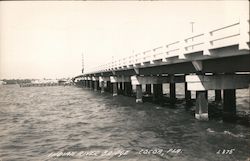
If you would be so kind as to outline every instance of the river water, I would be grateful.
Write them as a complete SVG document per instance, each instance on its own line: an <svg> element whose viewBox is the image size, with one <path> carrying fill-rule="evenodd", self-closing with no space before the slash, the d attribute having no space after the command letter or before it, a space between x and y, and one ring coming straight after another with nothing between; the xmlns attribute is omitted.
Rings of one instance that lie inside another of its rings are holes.
<svg viewBox="0 0 250 161"><path fill-rule="evenodd" d="M108 93L103 94L86 89L78 88L73 86L61 87L33 87L21 88L15 85L0 86L0 161L30 161L71 160L75 161L104 160L155 161L167 160L165 161L243 161L250 160L250 127L244 125L228 123L215 119L206 122L198 121L193 117L193 111L185 109L185 102L180 99L174 107L161 106L147 102L142 104L136 104L134 98L122 96L113 97ZM249 110L249 90L237 91L237 109ZM184 97L177 87L177 97ZM209 99L213 99L213 95L209 95Z"/></svg>

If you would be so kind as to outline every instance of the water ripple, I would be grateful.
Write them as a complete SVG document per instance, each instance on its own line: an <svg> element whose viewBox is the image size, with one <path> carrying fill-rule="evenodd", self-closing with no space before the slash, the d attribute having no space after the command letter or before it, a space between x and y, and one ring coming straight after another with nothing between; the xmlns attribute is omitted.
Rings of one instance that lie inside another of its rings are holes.
<svg viewBox="0 0 250 161"><path fill-rule="evenodd" d="M222 123L218 121L201 122L194 119L191 111L187 111L184 100L178 100L176 107L169 108L167 103L165 106L155 105L150 103L136 104L134 98L121 96L113 97L109 94L102 94L88 90L72 87L40 87L20 88L17 86L2 86L0 94L0 160L6 161L19 160L17 161L42 160L102 160L159 161L163 160L176 161L213 161L217 160L224 161L243 161L249 158L250 136L250 131L249 127L239 125ZM48 155L57 152L84 152L97 151L101 152L110 151L117 152L120 150L130 150L128 155L120 157L116 155L104 156L61 157L55 158L49 158ZM157 155L143 155L137 154L143 149L154 149L156 148L165 150L165 156ZM249 102L248 93L244 91L240 95L238 103L240 108L245 108ZM215 153L220 149L229 149L233 148L237 151L232 155L219 155ZM171 148L181 148L183 152L178 155L171 153L166 153ZM183 97L180 93L178 96Z"/></svg>

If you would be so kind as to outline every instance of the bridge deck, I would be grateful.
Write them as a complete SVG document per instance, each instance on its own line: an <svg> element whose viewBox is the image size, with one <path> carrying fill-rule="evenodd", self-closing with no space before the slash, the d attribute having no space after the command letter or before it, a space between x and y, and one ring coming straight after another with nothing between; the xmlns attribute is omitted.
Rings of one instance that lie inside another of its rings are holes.
<svg viewBox="0 0 250 161"><path fill-rule="evenodd" d="M84 73L89 75L114 71L121 71L128 70L136 68L141 68L182 63L198 60L216 59L216 58L237 56L242 55L249 55L249 20L244 20L226 25L203 33L197 34L193 34L181 40L176 41L141 52L131 56L118 59L106 64L101 65Z"/></svg>

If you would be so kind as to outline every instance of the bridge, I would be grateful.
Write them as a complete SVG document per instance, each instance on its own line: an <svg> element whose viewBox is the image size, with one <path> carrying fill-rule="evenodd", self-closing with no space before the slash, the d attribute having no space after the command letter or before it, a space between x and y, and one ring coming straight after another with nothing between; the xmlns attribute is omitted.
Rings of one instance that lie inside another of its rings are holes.
<svg viewBox="0 0 250 161"><path fill-rule="evenodd" d="M74 82L78 85L90 88L96 91L100 90L101 92L108 91L112 93L115 97L119 92L128 96L132 94L132 86L136 87L135 90L136 102L139 103L143 102L143 94L152 94L153 100L158 101L162 99L163 95L162 83L169 83L169 97L171 103L175 103L176 99L176 83L185 83L185 99L187 103L191 101L191 91L196 91L195 118L202 120L209 120L208 109L208 105L207 90L215 90L215 101L221 101L223 98L223 120L230 120L236 117L236 89L249 88L250 80L250 66L249 37L249 19L243 19L199 34L193 34L180 40L171 42L137 54L112 61L109 63L101 65L85 73L74 78ZM141 86L145 86L146 90L144 93Z"/></svg>

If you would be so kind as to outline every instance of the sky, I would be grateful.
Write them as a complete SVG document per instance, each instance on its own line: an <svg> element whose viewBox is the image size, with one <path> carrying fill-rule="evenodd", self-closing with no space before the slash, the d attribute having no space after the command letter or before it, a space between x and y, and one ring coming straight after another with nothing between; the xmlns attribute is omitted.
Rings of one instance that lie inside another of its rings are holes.
<svg viewBox="0 0 250 161"><path fill-rule="evenodd" d="M104 64L112 60L112 57L119 58L138 53L179 39L191 33L191 26L190 22L195 22L194 27L194 32L199 33L224 24L239 20L241 17L249 14L249 1L117 1L119 2L111 1L0 1L0 79L49 78L53 79L58 78L72 77L81 74L82 62L82 54L84 54L85 70Z"/></svg>

